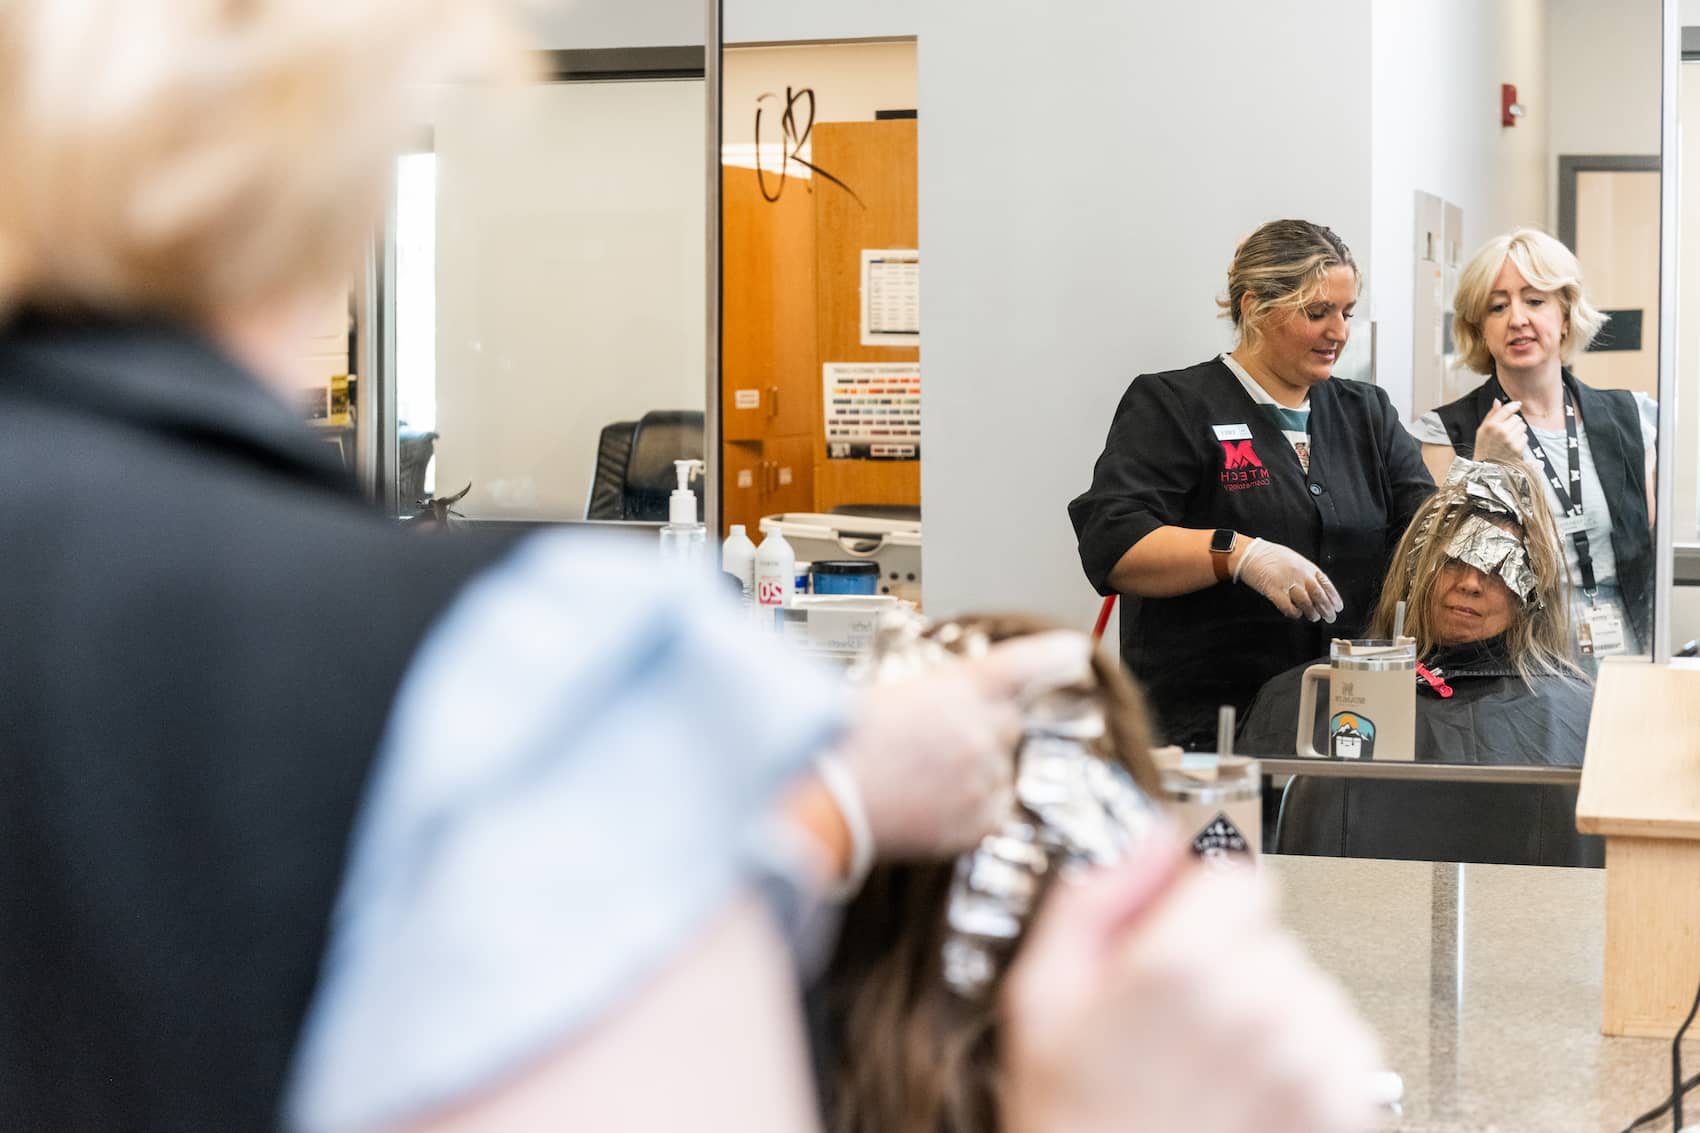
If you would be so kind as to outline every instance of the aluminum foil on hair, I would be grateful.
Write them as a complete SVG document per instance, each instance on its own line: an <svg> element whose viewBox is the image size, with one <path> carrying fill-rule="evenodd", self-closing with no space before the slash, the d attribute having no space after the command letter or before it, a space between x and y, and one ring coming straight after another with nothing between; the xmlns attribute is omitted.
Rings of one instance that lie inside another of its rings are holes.
<svg viewBox="0 0 1700 1133"><path fill-rule="evenodd" d="M1504 465L1455 458L1442 490L1461 486L1472 510L1504 515L1526 530L1530 525L1533 512L1533 485L1529 477L1518 477Z"/></svg>
<svg viewBox="0 0 1700 1133"><path fill-rule="evenodd" d="M1061 872L1076 868L1114 864L1133 854L1159 823L1159 811L1123 767L1100 758L1092 748L1106 737L1104 706L1093 685L1073 684L1030 691L1023 706L1024 736L1018 755L1014 801L1000 828L957 859L946 911L947 933L941 948L944 981L957 994L976 999L996 980L1023 934L1048 884ZM991 646L983 632L948 622L928 633L924 619L910 614L884 623L859 674L862 679L877 682L900 679L958 655L980 655Z"/></svg>
<svg viewBox="0 0 1700 1133"><path fill-rule="evenodd" d="M1480 514L1473 512L1462 520L1445 550L1449 558L1460 561L1489 575L1498 577L1524 602L1531 600L1537 592L1536 576L1529 565L1523 541Z"/></svg>

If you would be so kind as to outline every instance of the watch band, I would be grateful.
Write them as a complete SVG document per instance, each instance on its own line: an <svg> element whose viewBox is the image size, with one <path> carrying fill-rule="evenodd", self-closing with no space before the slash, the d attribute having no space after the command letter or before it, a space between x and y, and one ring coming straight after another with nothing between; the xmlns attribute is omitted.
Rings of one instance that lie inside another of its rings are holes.
<svg viewBox="0 0 1700 1133"><path fill-rule="evenodd" d="M1239 538L1237 532L1227 531L1227 548L1220 548L1216 545L1224 529L1219 529L1213 536L1211 545L1209 549L1215 577L1218 582L1226 582L1231 580L1230 558Z"/></svg>

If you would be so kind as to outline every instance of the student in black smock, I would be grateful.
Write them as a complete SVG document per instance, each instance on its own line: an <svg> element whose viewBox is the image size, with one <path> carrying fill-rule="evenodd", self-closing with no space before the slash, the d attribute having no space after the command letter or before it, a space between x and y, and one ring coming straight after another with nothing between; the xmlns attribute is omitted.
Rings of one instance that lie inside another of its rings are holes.
<svg viewBox="0 0 1700 1133"><path fill-rule="evenodd" d="M1350 251L1332 230L1306 221L1280 220L1263 225L1242 243L1231 266L1225 309L1240 335L1234 351L1186 369L1139 376L1121 399L1089 489L1069 504L1086 575L1101 594L1123 594L1122 657L1147 688L1165 739L1193 750L1214 745L1217 708L1226 703L1243 712L1263 682L1275 673L1326 651L1329 636L1354 634L1370 615L1389 552L1412 515L1435 485L1383 390L1366 384L1330 380L1357 300L1359 274Z"/></svg>

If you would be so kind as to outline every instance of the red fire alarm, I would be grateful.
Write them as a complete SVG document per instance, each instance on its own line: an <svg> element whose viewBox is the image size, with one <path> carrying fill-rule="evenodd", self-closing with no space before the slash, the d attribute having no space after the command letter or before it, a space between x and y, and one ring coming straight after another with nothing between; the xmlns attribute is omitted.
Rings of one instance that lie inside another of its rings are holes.
<svg viewBox="0 0 1700 1133"><path fill-rule="evenodd" d="M1514 84L1502 84L1501 127L1513 127L1517 125L1517 120L1525 114L1525 109L1517 98L1517 90Z"/></svg>

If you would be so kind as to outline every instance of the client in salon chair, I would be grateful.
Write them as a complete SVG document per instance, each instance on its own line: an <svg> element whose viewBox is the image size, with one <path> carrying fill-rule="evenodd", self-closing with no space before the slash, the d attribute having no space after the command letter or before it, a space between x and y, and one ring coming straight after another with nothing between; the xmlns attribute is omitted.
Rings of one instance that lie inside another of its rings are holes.
<svg viewBox="0 0 1700 1133"><path fill-rule="evenodd" d="M1579 766L1583 760L1593 687L1569 656L1570 624L1566 570L1550 508L1524 468L1505 463L1457 461L1444 486L1416 513L1394 554L1368 636L1391 638L1399 602L1406 603L1405 633L1416 640L1419 663L1414 751L1418 760L1475 763L1535 763ZM1256 755L1290 755L1295 753L1301 665L1277 675L1262 687L1240 730L1237 750ZM1325 751L1326 707L1319 710L1314 744Z"/></svg>

